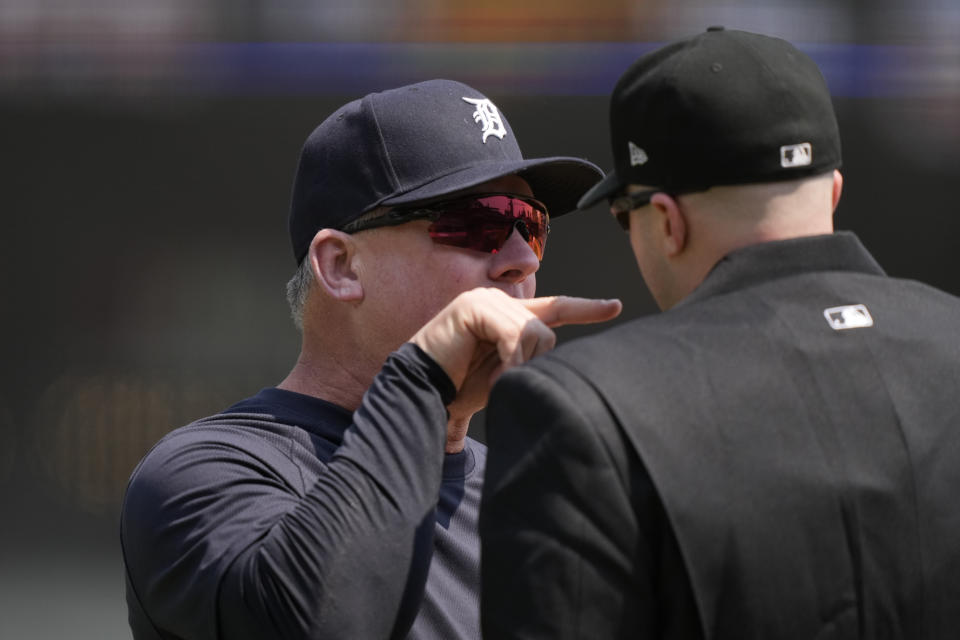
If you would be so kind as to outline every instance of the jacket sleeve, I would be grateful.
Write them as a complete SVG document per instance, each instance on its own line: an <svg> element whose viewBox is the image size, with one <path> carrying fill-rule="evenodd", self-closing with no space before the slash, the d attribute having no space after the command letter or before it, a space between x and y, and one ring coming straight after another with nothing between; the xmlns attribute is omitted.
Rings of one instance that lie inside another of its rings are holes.
<svg viewBox="0 0 960 640"><path fill-rule="evenodd" d="M596 390L575 372L548 356L506 373L494 387L487 411L488 461L480 520L482 547L482 629L486 638L651 638L656 627L652 572L656 564L652 556L655 510L656 496L635 455L623 439L618 425Z"/></svg>
<svg viewBox="0 0 960 640"><path fill-rule="evenodd" d="M400 610L416 612L425 582L442 471L448 404L456 391L442 370L420 350L409 344L392 354L365 396L341 445L312 487L290 487L260 456L284 454L281 445L258 452L228 438L195 440L171 438L154 449L135 472L127 491L121 525L121 536L128 574L128 595L149 618L148 626L165 638L384 638L402 636L413 619L397 620ZM145 629L143 637L157 637Z"/></svg>

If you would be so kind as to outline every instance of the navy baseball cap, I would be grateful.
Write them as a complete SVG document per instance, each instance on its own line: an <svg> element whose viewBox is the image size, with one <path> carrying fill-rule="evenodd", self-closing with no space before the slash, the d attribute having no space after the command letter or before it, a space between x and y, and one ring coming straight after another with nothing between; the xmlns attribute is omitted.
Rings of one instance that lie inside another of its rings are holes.
<svg viewBox="0 0 960 640"><path fill-rule="evenodd" d="M828 85L814 61L783 39L711 26L705 33L667 45L640 57L619 79L611 97L610 120L614 170L582 197L577 206L582 209L622 193L627 184L645 185L675 194L703 190L713 186L789 180L831 171L841 165L841 143Z"/></svg>
<svg viewBox="0 0 960 640"><path fill-rule="evenodd" d="M516 174L528 182L536 198L545 204L552 218L575 210L578 198L604 175L593 163L574 157L524 159L510 125L495 105L480 92L460 82L437 79L368 95L343 106L326 119L308 137L302 149L294 185L288 226L295 258L300 264L316 232L322 228L339 228L378 206L405 206L428 202L503 176Z"/></svg>

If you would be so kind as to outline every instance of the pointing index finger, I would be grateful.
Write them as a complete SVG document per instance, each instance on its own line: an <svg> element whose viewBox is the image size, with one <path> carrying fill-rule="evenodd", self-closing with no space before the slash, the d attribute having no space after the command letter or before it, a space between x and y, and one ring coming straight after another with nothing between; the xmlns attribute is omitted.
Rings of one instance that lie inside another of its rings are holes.
<svg viewBox="0 0 960 640"><path fill-rule="evenodd" d="M618 299L608 299L604 300L566 296L550 296L521 300L525 307L549 327L556 327L569 324L587 324L606 321L614 318L619 315L622 310L622 302Z"/></svg>

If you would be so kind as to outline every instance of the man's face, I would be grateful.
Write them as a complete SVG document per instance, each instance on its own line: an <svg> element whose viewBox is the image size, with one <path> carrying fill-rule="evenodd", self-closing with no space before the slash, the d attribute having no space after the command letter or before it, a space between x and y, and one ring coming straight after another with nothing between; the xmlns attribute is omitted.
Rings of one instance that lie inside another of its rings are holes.
<svg viewBox="0 0 960 640"><path fill-rule="evenodd" d="M477 287L496 287L515 297L528 298L535 294L535 274L539 267L539 260L517 229L513 231L501 249L496 254L434 243L428 232L429 220L416 220L398 226L373 229L355 234L361 257L361 279L364 287L365 331L388 353L410 338L415 332L458 294ZM530 186L518 176L506 176L467 190L461 193L505 193L533 197Z"/></svg>
<svg viewBox="0 0 960 640"><path fill-rule="evenodd" d="M663 218L653 210L653 204L644 204L623 215L629 216L629 240L638 266L647 288L661 309L665 309L665 302L669 297L673 280L671 269L663 253L662 230ZM629 185L628 192L648 191L652 188L636 185Z"/></svg>

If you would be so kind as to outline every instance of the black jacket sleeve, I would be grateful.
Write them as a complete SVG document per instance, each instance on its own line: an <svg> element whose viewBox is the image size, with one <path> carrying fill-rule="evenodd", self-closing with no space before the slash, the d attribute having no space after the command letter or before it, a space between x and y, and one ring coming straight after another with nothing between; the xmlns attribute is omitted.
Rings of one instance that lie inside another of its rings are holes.
<svg viewBox="0 0 960 640"><path fill-rule="evenodd" d="M482 547L482 630L486 639L541 638L559 639L675 637L697 637L697 618L693 611L689 636L673 626L678 618L671 609L692 606L692 597L682 572L680 557L652 482L599 393L579 374L548 356L506 373L494 387L487 411L488 461L480 520Z"/></svg>
<svg viewBox="0 0 960 640"><path fill-rule="evenodd" d="M443 370L410 343L389 358L359 407L340 447L313 486L297 488L271 469L291 466L281 443L273 447L245 447L243 437L224 427L222 437L173 436L160 443L134 472L125 501L121 532L131 594L149 618L148 625L165 638L385 638L403 634L411 619L396 623L402 601L418 603L426 575L426 563L413 567L415 554L429 548L442 471L448 404L456 392Z"/></svg>

